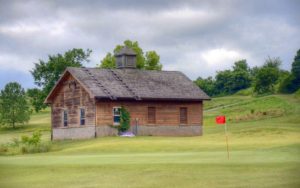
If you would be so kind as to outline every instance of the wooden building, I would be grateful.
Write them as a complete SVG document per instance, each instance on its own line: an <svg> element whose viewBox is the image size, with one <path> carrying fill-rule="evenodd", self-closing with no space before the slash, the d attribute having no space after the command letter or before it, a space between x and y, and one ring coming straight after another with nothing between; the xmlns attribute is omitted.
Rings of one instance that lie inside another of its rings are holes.
<svg viewBox="0 0 300 188"><path fill-rule="evenodd" d="M120 107L123 106L128 110L131 116L131 131L138 135L169 136L187 136L202 135L203 115L203 100L211 99L189 79L183 73L176 71L153 71L136 69L136 55L131 49L123 48L116 56L116 61L117 69L83 68L67 68L52 90L46 98L45 103L50 104L51 108L52 122L52 137L54 140L63 139L75 139L117 135L117 131L113 126L119 125L120 119Z"/></svg>

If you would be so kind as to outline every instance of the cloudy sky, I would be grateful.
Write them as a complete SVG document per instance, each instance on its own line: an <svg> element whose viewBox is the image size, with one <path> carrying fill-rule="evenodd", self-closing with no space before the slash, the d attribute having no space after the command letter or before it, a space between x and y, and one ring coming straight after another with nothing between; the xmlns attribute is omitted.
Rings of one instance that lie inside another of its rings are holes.
<svg viewBox="0 0 300 188"><path fill-rule="evenodd" d="M85 65L93 68L110 51L117 45L127 39L138 41L144 51L155 50L160 55L164 70L180 70L192 79L214 75L216 70L220 70L231 67L234 61L241 59L246 59L250 66L262 65L267 56L280 57L283 62L282 68L289 70L293 59L300 46L300 1L295 0L249 1L232 1L228 0L216 1L178 1L174 0L170 1L159 0L149 1L117 1L113 0L105 1L78 0L60 1L27 1L0 0L0 90L7 83L11 81L18 81L26 88L35 87L30 71L39 59L47 60L48 54L62 53L72 48L92 49L91 62Z"/></svg>

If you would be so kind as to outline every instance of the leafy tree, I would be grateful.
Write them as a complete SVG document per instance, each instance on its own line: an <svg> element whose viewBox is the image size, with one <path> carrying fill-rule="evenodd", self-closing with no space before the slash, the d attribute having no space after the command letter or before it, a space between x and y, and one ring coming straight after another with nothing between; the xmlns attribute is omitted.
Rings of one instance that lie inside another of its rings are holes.
<svg viewBox="0 0 300 188"><path fill-rule="evenodd" d="M8 125L13 127L14 129L17 123L18 124L24 124L24 123L29 121L30 117L30 109L26 99L25 91L24 90L19 83L15 82L9 82L1 92L0 97L0 124Z"/></svg>
<svg viewBox="0 0 300 188"><path fill-rule="evenodd" d="M207 77L209 78L204 79L200 77L198 77L197 80L194 81L197 86L199 87L206 93L210 96L214 96L218 94L217 90L216 92L215 80L211 77Z"/></svg>
<svg viewBox="0 0 300 188"><path fill-rule="evenodd" d="M81 49L73 49L68 51L63 54L49 55L48 59L47 61L39 60L39 63L35 63L35 66L31 73L33 75L36 85L42 89L35 89L28 92L34 102L33 103L35 110L38 111L46 107L43 103L44 100L54 86L56 82L60 77L64 70L68 67L82 67L84 62L89 62L89 56L92 51L88 49L85 51Z"/></svg>
<svg viewBox="0 0 300 188"><path fill-rule="evenodd" d="M237 71L242 71L249 72L250 70L250 69L247 63L246 59L242 59L244 60L240 60L234 63L233 70L234 71L239 72Z"/></svg>
<svg viewBox="0 0 300 188"><path fill-rule="evenodd" d="M281 65L281 60L278 58L271 58L269 57L265 62L265 63L262 67L257 69L257 71L255 75L254 86L254 92L258 93L256 94L270 93L274 92L274 87L277 82L279 78L280 72L279 66Z"/></svg>
<svg viewBox="0 0 300 188"><path fill-rule="evenodd" d="M294 62L292 63L292 67L291 71L295 78L298 83L300 82L300 48L297 52L296 57L295 55Z"/></svg>
<svg viewBox="0 0 300 188"><path fill-rule="evenodd" d="M145 56L144 53L142 49L139 45L137 41L135 41L127 40L123 42L123 45L118 45L114 48L113 52L115 53L119 52L125 46L134 50L137 55L136 60L136 64L138 69L155 70L161 70L162 66L159 62L160 57L159 56L155 51L151 51L147 52ZM115 62L116 62L115 57L111 54L113 53L107 53L107 55L102 59L100 64L99 67L102 68L114 68L116 67Z"/></svg>
<svg viewBox="0 0 300 188"><path fill-rule="evenodd" d="M35 111L38 112L43 109L46 108L47 105L43 103L40 102L43 102L45 99L45 95L42 90L37 88L32 88L34 89L28 89L26 94L29 98L30 102L34 108Z"/></svg>
<svg viewBox="0 0 300 188"><path fill-rule="evenodd" d="M292 93L296 91L300 88L300 48L297 52L297 53L292 64L291 72L289 75L285 76L280 85L279 90L284 93Z"/></svg>
<svg viewBox="0 0 300 188"><path fill-rule="evenodd" d="M216 87L217 93L222 94L220 95L232 94L242 89L244 89L250 87L251 83L251 78L250 69L246 61L247 60L240 60L236 62L235 62L233 67L231 68L234 70L230 70L218 71L216 75Z"/></svg>
<svg viewBox="0 0 300 188"><path fill-rule="evenodd" d="M103 68L107 68L105 69L111 68L115 68L116 66L115 64L116 60L114 56L115 55L110 54L112 53L107 53L107 54L101 62L100 67Z"/></svg>
<svg viewBox="0 0 300 188"><path fill-rule="evenodd" d="M216 88L219 94L224 95L234 93L232 92L233 82L233 75L231 70L226 70L222 71L218 71L215 78L216 78Z"/></svg>
<svg viewBox="0 0 300 188"><path fill-rule="evenodd" d="M251 80L250 69L246 61L247 60L242 60L235 62L235 63L233 67L232 78L232 85L233 83L231 90L234 93L242 89L246 89L246 88L250 87L251 83Z"/></svg>
<svg viewBox="0 0 300 188"><path fill-rule="evenodd" d="M159 63L160 57L155 51L148 51L147 53L146 51L145 60L146 58L145 63L145 69L148 70L161 70L162 68L162 64Z"/></svg>
<svg viewBox="0 0 300 188"><path fill-rule="evenodd" d="M120 110L120 123L119 130L120 132L124 132L128 130L130 127L130 113L122 106Z"/></svg>

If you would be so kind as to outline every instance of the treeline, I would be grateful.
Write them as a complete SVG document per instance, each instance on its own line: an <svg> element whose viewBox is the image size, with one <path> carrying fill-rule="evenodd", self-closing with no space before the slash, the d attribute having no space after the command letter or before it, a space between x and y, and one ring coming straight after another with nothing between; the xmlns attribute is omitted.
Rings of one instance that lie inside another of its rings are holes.
<svg viewBox="0 0 300 188"><path fill-rule="evenodd" d="M241 60L234 63L233 67L229 70L217 71L215 77L202 78L200 77L194 81L201 89L211 96L223 96L233 94L238 92L242 90L249 89L249 93L256 95L260 95L276 93L292 93L296 91L300 88L300 50L299 48L292 64L291 71L282 70L280 66L283 62L278 58L272 58L268 57L265 62L262 66L249 67L246 60Z"/></svg>

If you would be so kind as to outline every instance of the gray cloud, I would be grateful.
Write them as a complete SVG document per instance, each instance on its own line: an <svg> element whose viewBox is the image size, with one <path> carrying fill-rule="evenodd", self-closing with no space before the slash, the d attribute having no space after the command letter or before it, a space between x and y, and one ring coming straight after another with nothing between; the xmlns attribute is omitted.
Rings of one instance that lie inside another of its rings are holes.
<svg viewBox="0 0 300 188"><path fill-rule="evenodd" d="M286 1L282 0L274 1L161 1L82 1L0 1L0 72L11 71L20 71L26 74L33 67L33 63L46 58L48 54L62 53L71 48L89 48L93 50L90 66L97 64L104 55L126 39L137 40L145 51L155 50L160 54L162 63L165 69L172 69L181 70L194 80L198 76L206 77L214 74L217 69L230 68L235 60L246 58L251 66L262 64L267 56L279 56L283 61L282 68L289 69L293 58L296 52L300 47L300 40L298 36L300 29L299 1Z"/></svg>

